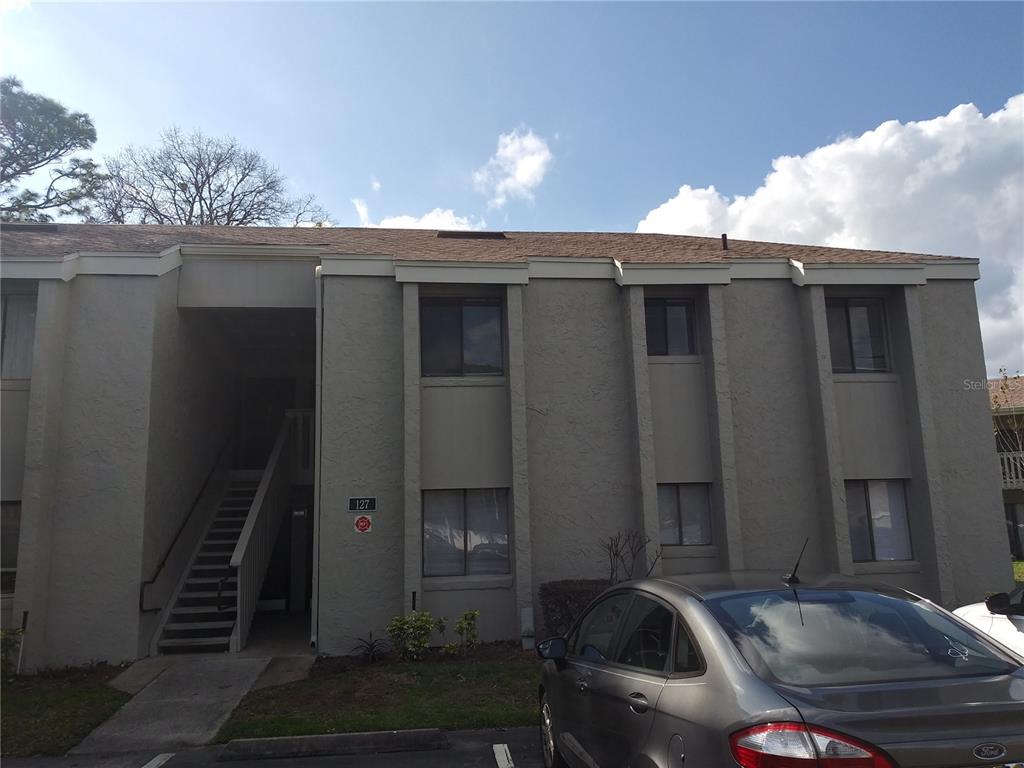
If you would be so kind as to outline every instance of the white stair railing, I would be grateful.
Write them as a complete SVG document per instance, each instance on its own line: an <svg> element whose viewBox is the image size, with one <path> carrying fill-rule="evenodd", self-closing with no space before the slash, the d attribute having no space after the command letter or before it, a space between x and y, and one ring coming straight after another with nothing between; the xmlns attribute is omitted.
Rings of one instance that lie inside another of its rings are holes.
<svg viewBox="0 0 1024 768"><path fill-rule="evenodd" d="M1003 489L1024 489L1024 452L999 452L999 458L1002 471L1003 485Z"/></svg>
<svg viewBox="0 0 1024 768"><path fill-rule="evenodd" d="M287 512L292 481L292 458L295 417L290 413L285 418L280 429L230 562L236 574L237 592L237 616L231 637L230 650L237 653L245 646L280 525Z"/></svg>

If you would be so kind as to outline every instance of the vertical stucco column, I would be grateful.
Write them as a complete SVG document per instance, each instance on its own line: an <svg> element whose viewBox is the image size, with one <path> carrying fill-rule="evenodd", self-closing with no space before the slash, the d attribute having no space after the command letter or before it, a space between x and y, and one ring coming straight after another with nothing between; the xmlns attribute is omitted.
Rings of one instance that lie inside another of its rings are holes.
<svg viewBox="0 0 1024 768"><path fill-rule="evenodd" d="M728 361L724 298L725 285L707 285L708 327L706 337L710 343L704 353L708 380L711 394L709 398L712 438L714 442L713 461L718 482L717 499L724 527L725 563L730 570L740 570L744 567L743 544L737 487L734 429Z"/></svg>
<svg viewBox="0 0 1024 768"><path fill-rule="evenodd" d="M903 289L907 343L909 352L906 369L911 381L905 382L904 391L910 413L912 492L910 496L911 514L930 515L931 551L924 551L915 545L915 557L932 572L931 577L937 588L941 603L951 608L957 604L953 581L953 564L949 548L949 527L944 500L936 428L931 402L926 346L919 287L907 285Z"/></svg>
<svg viewBox="0 0 1024 768"><path fill-rule="evenodd" d="M652 560L660 541L660 527L657 502L657 482L655 468L655 450L646 336L644 286L629 286L624 289L624 300L626 319L627 341L630 357L630 371L632 380L640 506L639 526L649 541L648 561ZM654 566L651 575L658 575L662 572L660 559Z"/></svg>
<svg viewBox="0 0 1024 768"><path fill-rule="evenodd" d="M822 529L831 533L831 541L823 542L831 556L831 566L843 574L853 575L854 570L846 506L845 484L828 333L824 286L812 285L799 290L805 330L806 357L810 378L809 387L817 453L818 492L825 524Z"/></svg>
<svg viewBox="0 0 1024 768"><path fill-rule="evenodd" d="M23 483L18 568L14 606L14 626L20 627L27 612L27 621L19 671L29 671L45 663L48 625L49 581L53 524L57 499L60 429L69 290L68 284L54 279L39 282L33 355L33 374L26 433L24 479Z"/></svg>
<svg viewBox="0 0 1024 768"><path fill-rule="evenodd" d="M319 648L320 566L322 463L323 381L323 326L324 320L322 267L318 265L315 269L315 361L314 484L313 521L311 600L311 643L315 648Z"/></svg>
<svg viewBox="0 0 1024 768"><path fill-rule="evenodd" d="M404 589L403 604L406 612L413 609L413 594L417 594L417 608L422 605L422 523L421 492L421 452L420 429L421 397L420 382L421 374L420 351L419 292L418 283L405 283L403 287L404 388L404 517L405 527L404 550Z"/></svg>
<svg viewBox="0 0 1024 768"><path fill-rule="evenodd" d="M508 285L506 293L508 348L508 379L509 383L512 473L513 526L515 567L514 571L518 629L525 645L530 645L535 627L533 600L527 426L523 306L523 289L521 285Z"/></svg>

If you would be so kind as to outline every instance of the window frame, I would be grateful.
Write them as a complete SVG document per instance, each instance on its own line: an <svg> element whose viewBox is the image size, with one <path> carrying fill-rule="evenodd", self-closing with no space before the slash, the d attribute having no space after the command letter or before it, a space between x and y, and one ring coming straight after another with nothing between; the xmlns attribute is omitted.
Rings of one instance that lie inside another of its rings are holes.
<svg viewBox="0 0 1024 768"><path fill-rule="evenodd" d="M859 296L845 295L843 296L826 296L825 302L826 308L826 334L830 341L830 364L833 374L869 374L892 373L891 343L889 337L889 325L886 307L886 299L882 296ZM884 367L870 369L858 368L854 351L852 325L850 318L850 310L851 302L855 305L878 305L882 330L881 335L884 359ZM831 348L831 333L828 327L828 307L842 306L845 324L846 349L851 363L849 368L836 368Z"/></svg>
<svg viewBox="0 0 1024 768"><path fill-rule="evenodd" d="M675 505L677 527L679 534L679 541L675 543L666 543L661 541L660 520L661 515L659 510L659 546L676 547L703 547L714 546L715 539L714 511L712 501L712 483L698 482L696 483L657 483L656 486L671 486L675 491ZM701 486L704 490L707 504L708 538L706 542L688 544L684 542L683 523L683 509L680 491L681 486Z"/></svg>
<svg viewBox="0 0 1024 768"><path fill-rule="evenodd" d="M699 355L698 343L696 302L694 298L684 297L652 296L654 297L644 297L645 342L648 357L682 357ZM669 325L667 308L671 306L681 306L685 308L687 315L687 352L676 354L669 354ZM665 352L652 352L649 335L647 331L647 309L652 306L661 306L663 313L663 326L665 342Z"/></svg>
<svg viewBox="0 0 1024 768"><path fill-rule="evenodd" d="M857 483L863 495L871 556L870 560L860 560L853 558L852 547L851 543L851 557L854 564L867 563L886 563L909 562L914 561L914 548L913 535L910 516L911 510L906 479L846 479L844 483L844 487L852 483ZM908 547L908 557L896 559L885 559L879 560L877 556L874 526L871 510L870 487L871 482L892 483L899 483L902 488ZM847 523L849 526L849 498L846 502L847 512Z"/></svg>
<svg viewBox="0 0 1024 768"><path fill-rule="evenodd" d="M464 578L506 578L512 575L512 564L513 558L512 511L509 501L510 489L505 486L495 488L459 488L427 489L421 490L421 511L420 515L421 527L421 578L427 579ZM507 524L508 570L503 573L468 573L469 554L467 525L468 519L468 492L480 490L504 491ZM462 558L462 574L429 574L425 572L427 563L426 552L426 517L424 513L426 493L436 492L460 492L462 497L461 512L461 529L463 537Z"/></svg>
<svg viewBox="0 0 1024 768"><path fill-rule="evenodd" d="M37 293L21 290L4 290L0 296L0 379L11 382L26 381L31 381L34 360L34 346L38 309L38 297ZM23 300L31 313L31 341L28 345L27 375L4 375L3 369L10 346L8 342L10 310L12 300L19 305Z"/></svg>
<svg viewBox="0 0 1024 768"><path fill-rule="evenodd" d="M507 374L505 319L504 301L501 297L473 296L420 296L419 305L420 377L425 378L473 378L502 377ZM424 324L423 320L424 308L431 307L457 307L459 311L459 331L460 373L427 373L424 367ZM498 311L500 372L467 372L465 354L465 321L464 310L465 306L495 306Z"/></svg>

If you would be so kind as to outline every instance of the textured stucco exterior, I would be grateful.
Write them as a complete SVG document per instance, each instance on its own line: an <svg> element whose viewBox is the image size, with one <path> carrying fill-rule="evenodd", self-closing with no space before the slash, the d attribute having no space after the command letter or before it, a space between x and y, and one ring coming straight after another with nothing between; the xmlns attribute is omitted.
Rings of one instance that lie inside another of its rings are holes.
<svg viewBox="0 0 1024 768"><path fill-rule="evenodd" d="M407 264L377 254L350 266L325 259L315 279L316 257L305 251L259 258L225 252L202 258L188 254L159 274L80 274L70 279L39 279L32 388L3 389L4 451L4 494L17 485L23 507L14 621L29 612L24 667L131 659L148 652L160 614L140 611L140 584L152 577L228 438L239 431L235 415L246 378L292 378L303 393L316 391L313 636L319 653L348 654L359 637L382 635L389 619L415 606L455 620L464 610L479 610L482 639L524 639L543 628L536 593L545 581L607 577L605 540L626 529L643 533L657 574L735 568L788 570L805 539L811 540L801 568L896 583L955 606L1006 587L1011 580L986 390L968 385L985 377L973 282L953 277L848 284L857 270L815 284L789 267L721 279L721 267L679 272L547 263L535 273L527 264ZM426 489L509 488L510 573L485 576L423 577L422 492ZM504 370L501 376L431 379L420 375L420 300L424 295L502 298ZM899 562L852 562L844 481L893 478L907 481L913 560ZM877 374L833 374L825 302L832 295L883 297L892 370ZM710 483L712 544L701 546L660 546L657 484ZM697 354L657 360L647 353L644 300L653 295L694 299ZM177 554L144 599L163 606L187 561ZM355 532L348 498L376 496L372 532ZM268 347L282 308L288 310L301 345L284 332ZM177 544L189 552L197 529L192 525ZM25 400L20 424L15 397Z"/></svg>

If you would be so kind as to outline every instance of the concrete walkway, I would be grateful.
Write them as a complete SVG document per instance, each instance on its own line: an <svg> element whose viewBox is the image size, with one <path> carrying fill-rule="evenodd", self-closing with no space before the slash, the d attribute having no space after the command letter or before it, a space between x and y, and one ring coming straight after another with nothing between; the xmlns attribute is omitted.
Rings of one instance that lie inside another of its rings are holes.
<svg viewBox="0 0 1024 768"><path fill-rule="evenodd" d="M232 653L197 657L192 655L170 660L142 690L110 719L98 727L68 754L74 755L127 752L150 750L169 751L209 743L267 666L270 658L241 658Z"/></svg>

